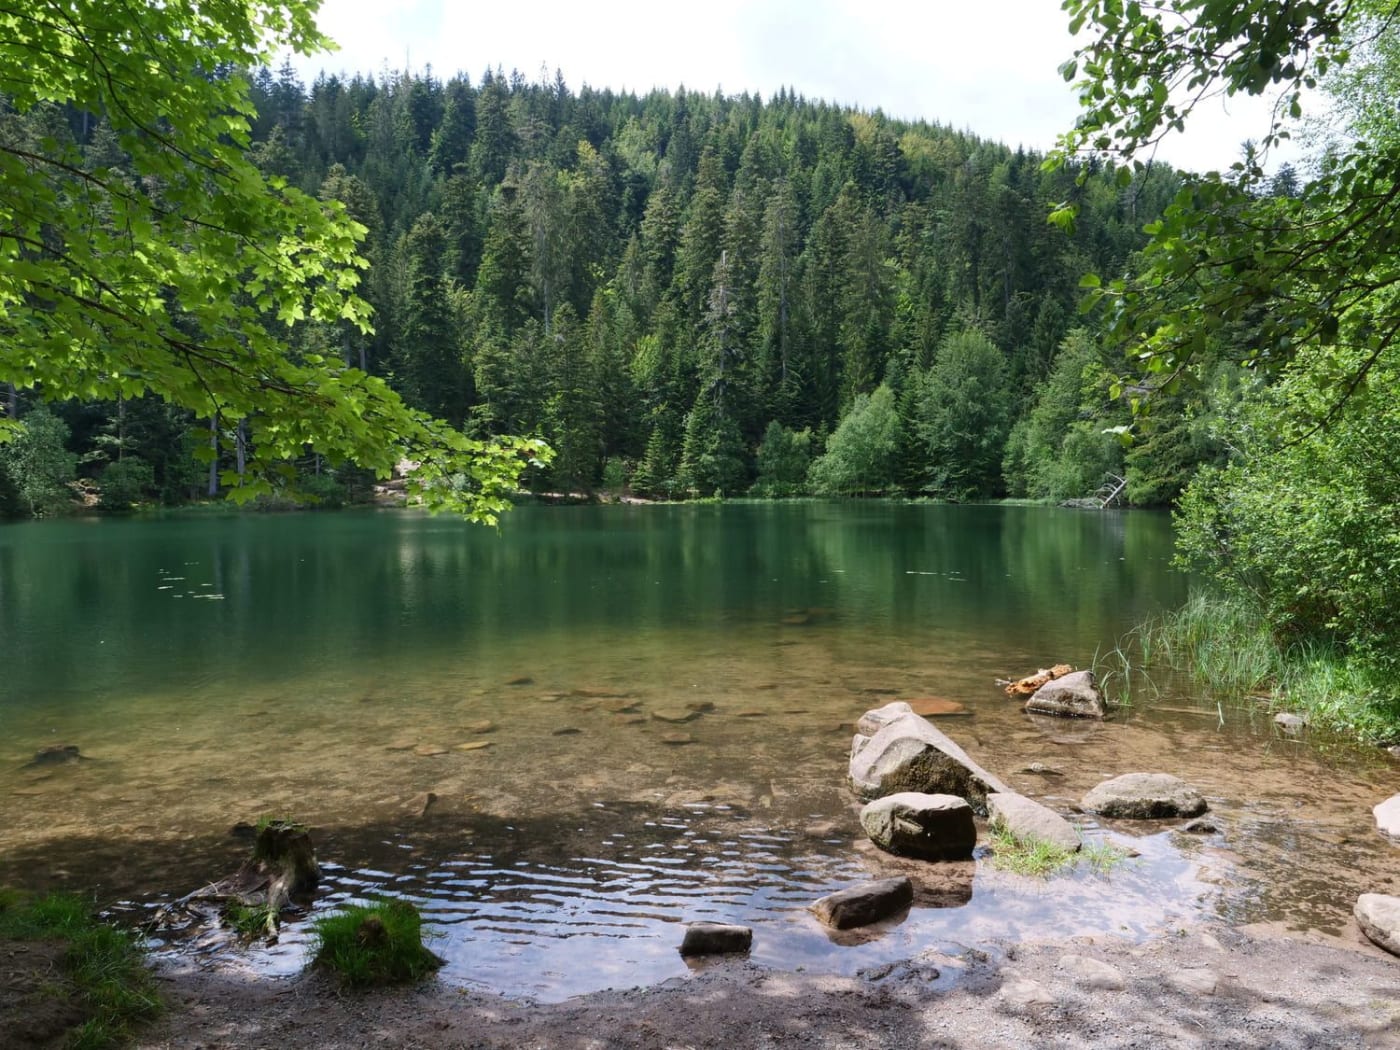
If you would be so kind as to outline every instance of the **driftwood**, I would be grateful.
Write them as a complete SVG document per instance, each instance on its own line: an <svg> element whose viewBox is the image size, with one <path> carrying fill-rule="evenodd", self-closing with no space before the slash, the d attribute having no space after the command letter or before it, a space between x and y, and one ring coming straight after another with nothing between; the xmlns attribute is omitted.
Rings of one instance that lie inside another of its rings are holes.
<svg viewBox="0 0 1400 1050"><path fill-rule="evenodd" d="M1073 667L1068 664L1057 664L1048 669L1041 669L1036 673L1014 681L997 678L996 684L1003 686L1006 695L1014 697L1029 696L1049 682L1073 671Z"/></svg>
<svg viewBox="0 0 1400 1050"><path fill-rule="evenodd" d="M306 899L319 882L320 874L308 830L300 824L280 820L260 824L257 829L251 857L232 875L194 891L169 905L157 916L156 923L162 926L183 925L191 918L211 919L211 913L226 916L240 912L256 916L256 925L238 922L245 935L276 937L281 911Z"/></svg>

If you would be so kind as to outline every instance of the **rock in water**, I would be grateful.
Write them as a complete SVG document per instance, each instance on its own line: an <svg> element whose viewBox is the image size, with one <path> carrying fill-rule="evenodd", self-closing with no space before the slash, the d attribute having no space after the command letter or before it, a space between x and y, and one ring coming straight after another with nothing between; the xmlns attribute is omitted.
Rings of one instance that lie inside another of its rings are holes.
<svg viewBox="0 0 1400 1050"><path fill-rule="evenodd" d="M1360 927L1367 937L1380 947L1394 955L1400 956L1400 897L1377 894L1362 894L1355 905L1354 914Z"/></svg>
<svg viewBox="0 0 1400 1050"><path fill-rule="evenodd" d="M1083 809L1105 817L1131 819L1157 819L1198 816L1208 809L1207 803L1196 790L1174 775L1155 773L1130 773L1105 781L1089 791L1082 799Z"/></svg>
<svg viewBox="0 0 1400 1050"><path fill-rule="evenodd" d="M976 843L976 830L971 807L963 798L953 795L904 792L883 797L864 806L860 817L863 828L878 847L896 855L926 860L949 860L970 858Z"/></svg>
<svg viewBox="0 0 1400 1050"><path fill-rule="evenodd" d="M679 950L681 955L690 956L749 952L752 942L752 929L744 926L709 922L696 922L688 924Z"/></svg>
<svg viewBox="0 0 1400 1050"><path fill-rule="evenodd" d="M891 722L902 716L915 713L910 704L902 701L895 701L878 708L866 711L856 723L856 733L866 737L872 737Z"/></svg>
<svg viewBox="0 0 1400 1050"><path fill-rule="evenodd" d="M43 747L38 750L27 766L32 767L59 764L83 760L78 745L64 744Z"/></svg>
<svg viewBox="0 0 1400 1050"><path fill-rule="evenodd" d="M913 885L907 875L868 883L842 890L819 899L811 905L811 909L820 921L830 927L841 930L869 925L894 915L908 907L913 901Z"/></svg>
<svg viewBox="0 0 1400 1050"><path fill-rule="evenodd" d="M1105 715L1105 703L1103 695L1097 686L1093 672L1088 670L1069 673L1051 680L1040 687L1025 704L1026 712L1066 717L1103 719Z"/></svg>
<svg viewBox="0 0 1400 1050"><path fill-rule="evenodd" d="M1079 833L1067 820L1044 805L1018 794L993 793L987 796L989 823L1001 826L1019 842L1030 844L1043 842L1074 853L1082 847Z"/></svg>
<svg viewBox="0 0 1400 1050"><path fill-rule="evenodd" d="M956 795L967 800L979 812L985 812L986 794L993 792L1011 792L1010 788L977 764L950 738L924 719L910 712L898 715L885 723L872 735L857 733L853 741L848 773L853 788L865 798L870 799L900 792ZM860 724L865 725L875 712L868 712Z"/></svg>
<svg viewBox="0 0 1400 1050"><path fill-rule="evenodd" d="M1400 839L1400 793L1372 808L1376 820L1378 829L1384 834L1393 838Z"/></svg>

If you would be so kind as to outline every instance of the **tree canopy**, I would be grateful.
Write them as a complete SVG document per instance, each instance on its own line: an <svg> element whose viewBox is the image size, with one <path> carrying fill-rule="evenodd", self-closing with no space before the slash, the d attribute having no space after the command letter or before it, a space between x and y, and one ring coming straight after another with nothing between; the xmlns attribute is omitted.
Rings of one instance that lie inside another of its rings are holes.
<svg viewBox="0 0 1400 1050"><path fill-rule="evenodd" d="M130 399L149 393L220 424L240 422L249 438L244 469L225 478L237 498L252 498L291 474L286 462L310 447L333 462L352 461L384 477L405 457L419 464L409 483L431 506L456 509L475 519L492 520L521 469L544 449L540 443L506 438L475 440L405 403L383 380L324 354L288 352L288 331L308 319L366 333L370 310L357 293L364 226L350 219L341 203L319 201L257 167L249 151L253 107L242 71L266 63L284 46L303 53L328 45L313 24L318 0L173 0L131 8L95 0L9 0L0 4L0 92L6 109L29 119L5 125L0 141L0 383L39 390L46 399ZM103 124L114 150L84 150L44 121L61 122L67 112Z"/></svg>
<svg viewBox="0 0 1400 1050"><path fill-rule="evenodd" d="M1087 276L1090 300L1109 305L1109 331L1162 387L1176 381L1197 363L1207 367L1222 350L1249 367L1272 376L1308 345L1328 345L1349 351L1335 377L1336 396L1323 410L1323 419L1336 412L1400 335L1400 316L1393 307L1400 266L1395 246L1400 226L1400 154L1373 123L1353 121L1344 141L1331 144L1308 179L1290 178L1289 193L1271 193L1266 161L1270 150L1291 134L1289 123L1303 115L1309 91L1334 83L1355 52L1386 38L1398 7L1390 0L1334 0L1281 4L1260 0L1173 0L1157 6L1114 0L1065 0L1073 31L1088 30L1092 37L1061 70L1067 79L1077 81L1084 107L1076 127L1064 136L1050 166L1091 151L1142 165L1164 134L1181 129L1202 100L1222 94L1278 95L1268 125L1230 168L1187 179L1160 219L1146 226L1150 239L1138 267L1126 275ZM1067 203L1054 216L1072 224L1075 208Z"/></svg>

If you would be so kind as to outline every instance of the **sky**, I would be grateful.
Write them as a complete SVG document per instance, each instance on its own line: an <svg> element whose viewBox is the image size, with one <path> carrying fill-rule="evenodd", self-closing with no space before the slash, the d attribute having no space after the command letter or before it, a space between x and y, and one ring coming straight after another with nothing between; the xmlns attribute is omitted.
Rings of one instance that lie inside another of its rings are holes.
<svg viewBox="0 0 1400 1050"><path fill-rule="evenodd" d="M924 119L1014 146L1046 151L1077 116L1075 92L1056 70L1074 51L1065 16L1055 0L710 0L695 5L636 0L538 0L480 3L463 0L323 0L317 23L341 46L338 52L293 61L309 82L319 72L431 71L442 80L464 71L476 84L487 66L519 70L531 81L559 70L574 90L583 85L644 93L655 87L773 95L784 85L811 99L823 99L904 119ZM1229 167L1246 138L1259 138L1267 128L1266 107L1256 99L1212 103L1196 116L1184 135L1164 142L1156 159L1194 170Z"/></svg>

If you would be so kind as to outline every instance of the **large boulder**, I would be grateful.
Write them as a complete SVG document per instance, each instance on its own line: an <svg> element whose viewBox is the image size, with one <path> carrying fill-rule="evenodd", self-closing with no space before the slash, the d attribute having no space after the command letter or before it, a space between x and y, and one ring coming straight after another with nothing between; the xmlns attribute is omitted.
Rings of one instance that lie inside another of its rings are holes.
<svg viewBox="0 0 1400 1050"><path fill-rule="evenodd" d="M858 734L854 737L848 772L852 787L864 798L871 799L901 792L956 795L967 800L978 813L985 813L986 795L993 792L1010 792L1010 788L976 763L951 739L927 721L912 713L898 715L884 722L872 735Z"/></svg>
<svg viewBox="0 0 1400 1050"><path fill-rule="evenodd" d="M1362 894L1355 905L1354 914L1361 929L1370 940L1392 954L1400 956L1400 897L1377 894Z"/></svg>
<svg viewBox="0 0 1400 1050"><path fill-rule="evenodd" d="M1400 793L1375 806L1373 810L1378 829L1384 834L1396 839L1400 839Z"/></svg>
<svg viewBox="0 0 1400 1050"><path fill-rule="evenodd" d="M1042 842L1073 852L1080 850L1081 840L1079 833L1066 819L1042 804L1016 793L994 793L987 796L989 823L1003 827L1017 841L1031 845Z"/></svg>
<svg viewBox="0 0 1400 1050"><path fill-rule="evenodd" d="M1174 775L1157 773L1130 773L1105 781L1089 791L1081 800L1084 810L1109 818L1137 819L1157 819L1198 816L1208 809L1207 803L1196 790Z"/></svg>
<svg viewBox="0 0 1400 1050"><path fill-rule="evenodd" d="M868 925L896 914L908 907L913 899L913 886L910 877L900 876L860 885L836 892L819 899L811 905L811 909L820 921L830 927L842 930Z"/></svg>
<svg viewBox="0 0 1400 1050"><path fill-rule="evenodd" d="M966 800L954 795L904 792L883 797L867 804L860 814L861 824L872 841L882 849L895 855L925 860L952 860L970 858L976 843L976 830L972 809Z"/></svg>
<svg viewBox="0 0 1400 1050"><path fill-rule="evenodd" d="M1106 709L1104 697L1097 685L1093 672L1085 670L1069 673L1045 683L1030 697L1025 706L1026 712L1064 717L1103 719Z"/></svg>

